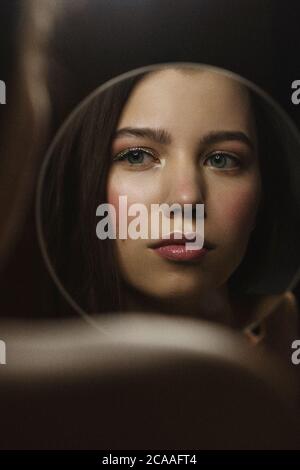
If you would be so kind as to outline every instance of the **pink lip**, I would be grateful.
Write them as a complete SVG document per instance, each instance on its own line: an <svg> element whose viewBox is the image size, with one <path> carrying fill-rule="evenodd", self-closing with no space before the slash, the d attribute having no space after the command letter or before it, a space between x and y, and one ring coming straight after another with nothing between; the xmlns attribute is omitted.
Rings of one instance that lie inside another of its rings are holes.
<svg viewBox="0 0 300 470"><path fill-rule="evenodd" d="M157 254L166 259L177 261L188 261L199 260L203 258L210 250L215 248L215 245L211 244L209 241L205 240L204 246L200 249L187 249L186 243L193 241L183 235L181 239L176 239L174 233L170 233L167 237L163 238L156 242L152 243L149 247L154 250Z"/></svg>
<svg viewBox="0 0 300 470"><path fill-rule="evenodd" d="M159 246L153 250L162 257L167 259L181 261L198 260L204 257L209 250L205 248L195 250L187 249L185 244L171 244L167 245Z"/></svg>

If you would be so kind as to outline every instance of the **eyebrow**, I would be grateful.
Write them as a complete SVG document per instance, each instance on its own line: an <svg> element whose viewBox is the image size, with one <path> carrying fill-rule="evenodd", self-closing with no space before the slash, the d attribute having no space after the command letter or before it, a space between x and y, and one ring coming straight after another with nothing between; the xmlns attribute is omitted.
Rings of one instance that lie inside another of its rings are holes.
<svg viewBox="0 0 300 470"><path fill-rule="evenodd" d="M157 143L165 145L172 143L172 138L168 131L162 129L156 128L138 128L126 127L120 129L115 132L114 139L119 138L123 136L133 136L137 137L148 138L152 140Z"/></svg>
<svg viewBox="0 0 300 470"><path fill-rule="evenodd" d="M172 140L171 134L167 131L163 129L157 128L141 128L125 127L115 131L114 140L124 136L131 136L135 137L148 138L156 143L166 145L171 144ZM237 141L241 142L245 144L253 151L255 150L255 146L251 140L244 132L240 131L212 131L205 135L199 140L202 145L210 145L226 141Z"/></svg>

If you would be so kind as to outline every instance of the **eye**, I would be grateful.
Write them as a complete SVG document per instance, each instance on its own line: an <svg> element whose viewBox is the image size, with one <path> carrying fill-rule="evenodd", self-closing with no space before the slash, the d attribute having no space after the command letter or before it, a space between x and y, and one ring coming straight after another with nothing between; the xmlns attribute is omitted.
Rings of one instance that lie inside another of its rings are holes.
<svg viewBox="0 0 300 470"><path fill-rule="evenodd" d="M213 167L219 169L235 169L240 167L241 163L240 159L228 153L224 152L217 152L207 157L204 163L208 166Z"/></svg>
<svg viewBox="0 0 300 470"><path fill-rule="evenodd" d="M133 148L127 149L117 154L113 159L115 161L128 162L130 166L148 166L159 160L155 158L153 153L148 149L138 147L140 148Z"/></svg>

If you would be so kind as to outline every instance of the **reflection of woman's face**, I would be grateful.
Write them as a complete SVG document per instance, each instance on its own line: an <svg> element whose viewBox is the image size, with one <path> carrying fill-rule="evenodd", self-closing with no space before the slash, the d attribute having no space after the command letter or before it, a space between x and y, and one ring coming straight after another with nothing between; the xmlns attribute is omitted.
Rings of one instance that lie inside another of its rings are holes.
<svg viewBox="0 0 300 470"><path fill-rule="evenodd" d="M169 69L150 73L137 84L126 104L120 118L112 148L113 158L108 180L108 202L114 205L118 212L118 196L127 195L128 206L133 203L142 203L149 208L154 203L205 204L205 241L215 246L205 256L192 262L165 259L150 247L151 240L139 239L116 240L117 254L123 276L128 283L140 291L158 299L195 298L203 292L220 288L235 270L243 258L254 222L260 197L260 179L254 118L247 90L231 78L219 73L207 70L189 71Z"/></svg>

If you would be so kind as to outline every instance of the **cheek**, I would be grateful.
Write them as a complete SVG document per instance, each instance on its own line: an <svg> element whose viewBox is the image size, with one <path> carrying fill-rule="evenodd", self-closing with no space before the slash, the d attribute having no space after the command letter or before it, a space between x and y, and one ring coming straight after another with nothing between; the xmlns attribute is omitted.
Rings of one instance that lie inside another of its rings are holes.
<svg viewBox="0 0 300 470"><path fill-rule="evenodd" d="M109 177L107 187L107 202L114 206L116 214L116 229L119 234L120 216L121 214L127 226L137 216L129 216L128 213L129 207L133 204L143 204L148 209L148 219L150 216L151 208L151 204L157 202L157 195L159 191L159 188L157 184L153 184L153 179L149 182L149 176L145 175L141 172L132 172L120 171L112 171ZM117 244L122 241L122 247L126 243L131 242L137 245L138 240L117 240ZM123 198L121 209L119 196L126 196L127 199L124 205L124 199Z"/></svg>
<svg viewBox="0 0 300 470"><path fill-rule="evenodd" d="M155 196L157 193L157 188L154 187L153 182L150 184L146 182L142 175L138 176L137 173L123 172L112 172L108 179L107 192L107 198L109 203L113 205L117 209L119 206L119 196L127 196L127 204L140 203L147 205L151 204L155 200Z"/></svg>
<svg viewBox="0 0 300 470"><path fill-rule="evenodd" d="M247 235L253 226L258 207L260 190L258 185L239 185L228 189L222 196L215 199L212 202L211 208L214 215L215 224L222 230L223 234L233 234L238 235L240 234Z"/></svg>

